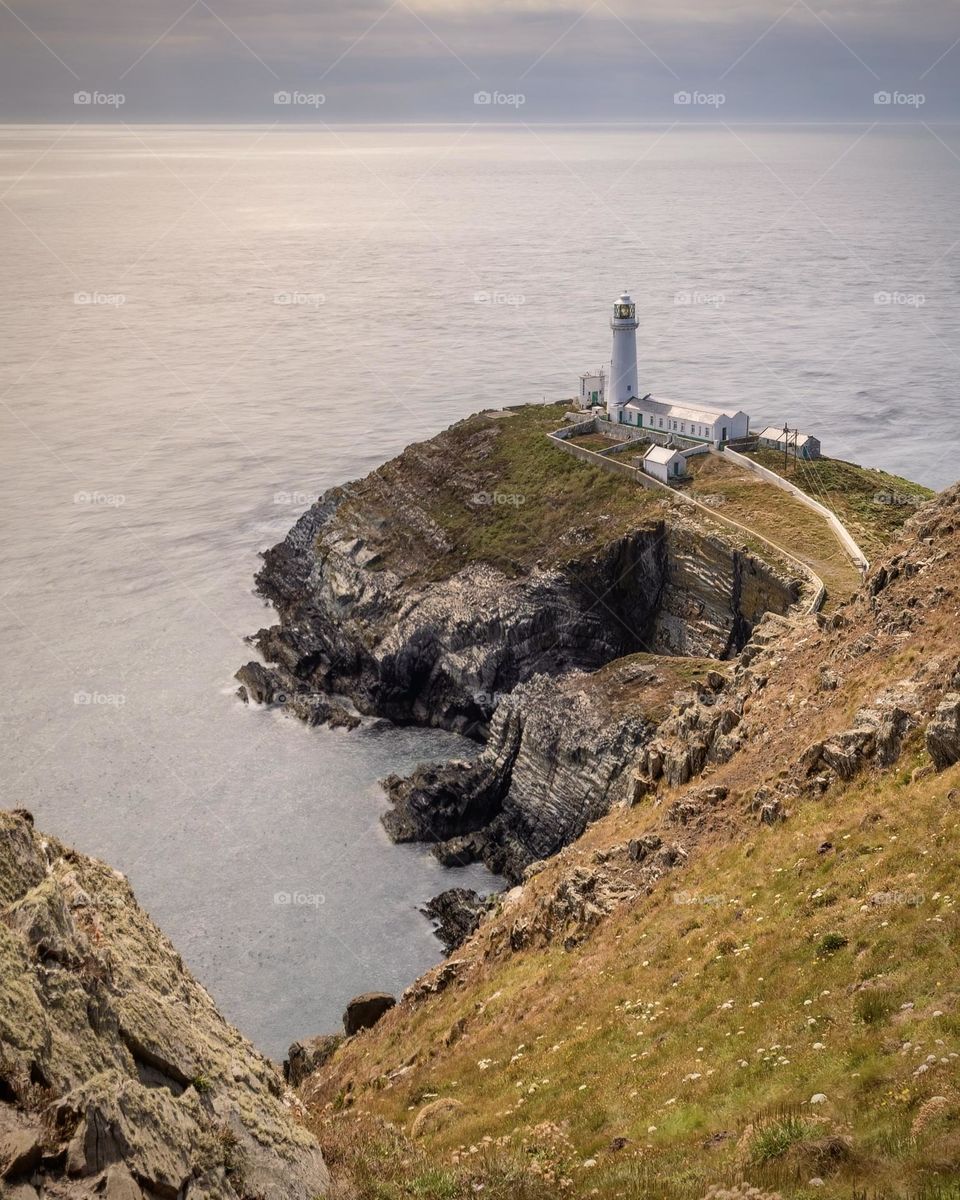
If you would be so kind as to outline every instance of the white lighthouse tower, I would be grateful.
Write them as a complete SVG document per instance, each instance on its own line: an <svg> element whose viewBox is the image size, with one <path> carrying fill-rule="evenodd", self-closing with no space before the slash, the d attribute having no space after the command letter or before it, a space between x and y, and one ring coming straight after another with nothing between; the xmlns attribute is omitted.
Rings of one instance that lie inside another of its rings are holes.
<svg viewBox="0 0 960 1200"><path fill-rule="evenodd" d="M613 340L611 366L607 404L608 418L617 423L620 419L620 411L625 404L638 399L637 357L636 352L636 331L638 324L635 305L630 296L624 292L614 304L611 325Z"/></svg>

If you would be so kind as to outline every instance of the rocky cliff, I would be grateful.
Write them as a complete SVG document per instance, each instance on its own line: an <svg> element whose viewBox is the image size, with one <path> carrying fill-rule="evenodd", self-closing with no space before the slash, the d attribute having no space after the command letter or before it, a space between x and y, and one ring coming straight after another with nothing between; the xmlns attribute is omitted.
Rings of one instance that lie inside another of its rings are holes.
<svg viewBox="0 0 960 1200"><path fill-rule="evenodd" d="M685 693L691 683L668 666L670 657L725 660L739 653L765 612L788 613L800 595L800 583L722 534L695 522L675 502L571 459L549 443L543 432L561 420L556 407L471 418L387 464L362 481L329 491L300 519L282 543L267 551L257 586L278 612L279 623L260 631L253 640L270 666L250 662L238 672L244 698L284 705L302 719L356 723L356 713L460 731L486 743L476 762L424 767L410 779L387 782L394 807L385 824L393 837L435 842L440 858L451 863L478 858L515 879L530 861L556 851L624 793L623 772L657 727L656 706L642 702L645 687L660 696L664 677ZM620 681L636 701L617 713L609 678L593 684L589 676L615 660L645 652L663 661Z"/></svg>
<svg viewBox="0 0 960 1200"><path fill-rule="evenodd" d="M526 867L522 883L496 899L456 955L418 980L362 1044L345 1045L304 1083L303 1096L317 1123L343 1124L336 1142L358 1146L352 1168L362 1180L380 1120L401 1145L395 1169L413 1191L424 1160L443 1170L446 1195L625 1196L791 1200L946 1196L955 1190L960 1153L960 929L955 886L960 867L960 485L915 512L894 549L881 556L856 596L828 616L765 616L737 660L704 676L679 704L670 704L631 761L626 798L554 856ZM610 728L631 702L628 662L603 669L621 681L601 702ZM444 783L440 772L400 791L400 807ZM506 728L483 751L491 755L510 739ZM562 770L561 794L577 775Z"/></svg>
<svg viewBox="0 0 960 1200"><path fill-rule="evenodd" d="M4 1194L20 1200L98 1196L118 1200L162 1197L181 1200L236 1200L255 1196L270 1200L314 1200L327 1186L328 1176L318 1145L297 1120L298 1105L271 1063L222 1018L209 996L187 971L178 954L137 903L123 875L36 832L28 813L0 813L0 1172Z"/></svg>

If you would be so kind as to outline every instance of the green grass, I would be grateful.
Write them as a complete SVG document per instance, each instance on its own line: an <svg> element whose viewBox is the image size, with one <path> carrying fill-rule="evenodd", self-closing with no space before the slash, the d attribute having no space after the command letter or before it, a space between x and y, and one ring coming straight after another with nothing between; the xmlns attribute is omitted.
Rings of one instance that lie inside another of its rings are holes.
<svg viewBox="0 0 960 1200"><path fill-rule="evenodd" d="M824 582L831 602L838 602L847 598L859 584L860 574L840 544L825 518L786 492L744 467L714 455L692 458L690 465L692 477L688 492L695 498L709 503L716 511L748 526L794 555L813 569Z"/></svg>
<svg viewBox="0 0 960 1200"><path fill-rule="evenodd" d="M789 459L785 470L783 453L762 449L750 452L749 457L782 475L835 512L848 528L868 557L873 557L896 539L904 523L919 505L935 495L930 489L890 473L837 459L827 458L806 462Z"/></svg>
<svg viewBox="0 0 960 1200"><path fill-rule="evenodd" d="M628 531L648 526L669 511L670 501L628 480L580 461L556 446L545 435L561 427L566 405L529 405L508 414L479 414L462 421L429 442L416 444L353 488L341 511L348 524L352 509L363 514L365 525L379 517L385 530L379 561L407 579L427 580L445 578L471 563L485 562L513 575L523 574L538 562L557 566L587 554ZM397 513L417 510L417 523L396 521Z"/></svg>
<svg viewBox="0 0 960 1200"><path fill-rule="evenodd" d="M541 1151L570 1180L568 1195L640 1196L636 1182L652 1172L659 1181L657 1194L676 1200L701 1200L708 1186L739 1179L747 1161L749 1182L787 1197L805 1197L808 1177L825 1177L819 1196L846 1199L865 1186L872 1200L939 1194L960 1167L958 1070L938 1061L960 1047L960 924L953 898L960 869L960 816L945 794L960 783L960 767L936 780L912 785L909 807L888 804L891 775L875 776L801 807L787 824L714 848L649 896L622 909L575 955L558 944L500 959L465 989L453 989L363 1047L363 1059L342 1068L356 1075L355 1104L404 1125L415 1113L421 1090L457 1097L465 1107L450 1125L428 1139L439 1166L488 1138L525 1162L524 1140L545 1123L561 1122L568 1142ZM914 1137L910 1129L930 1096L950 1096L954 1117ZM412 1058L416 1066L390 1089L367 1088L361 1080ZM872 906L872 893L923 892L923 903ZM467 1023L462 1038L439 1055L431 1052L460 1017ZM815 895L830 891L837 899L825 908L816 907ZM925 1073L915 1073L933 1050L938 1062ZM815 850L828 837L836 849L821 856ZM828 1103L811 1108L810 1096L821 1091ZM624 1150L609 1150L614 1138L627 1138Z"/></svg>

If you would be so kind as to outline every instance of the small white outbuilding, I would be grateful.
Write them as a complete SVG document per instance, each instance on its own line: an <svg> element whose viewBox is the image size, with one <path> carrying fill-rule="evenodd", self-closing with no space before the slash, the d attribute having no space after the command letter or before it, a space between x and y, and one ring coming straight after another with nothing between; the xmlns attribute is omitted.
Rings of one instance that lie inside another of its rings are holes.
<svg viewBox="0 0 960 1200"><path fill-rule="evenodd" d="M606 378L604 369L600 368L597 372L586 372L580 376L579 403L580 408L606 407Z"/></svg>
<svg viewBox="0 0 960 1200"><path fill-rule="evenodd" d="M687 464L684 455L678 450L666 446L652 445L644 455L642 464L644 472L665 483L671 480L683 478L687 473Z"/></svg>
<svg viewBox="0 0 960 1200"><path fill-rule="evenodd" d="M796 430L786 430L776 427L766 427L758 435L758 444L762 447L781 451L786 450L800 459L814 460L821 458L821 442L812 435Z"/></svg>

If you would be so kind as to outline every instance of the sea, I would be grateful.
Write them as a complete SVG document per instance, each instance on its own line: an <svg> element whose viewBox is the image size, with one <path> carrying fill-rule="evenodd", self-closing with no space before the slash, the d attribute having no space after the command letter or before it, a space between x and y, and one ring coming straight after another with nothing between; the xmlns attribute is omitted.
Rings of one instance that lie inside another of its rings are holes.
<svg viewBox="0 0 960 1200"><path fill-rule="evenodd" d="M580 375L608 358L610 304L625 289L637 300L640 390L749 411L753 425L786 423L820 437L825 453L893 471L941 489L959 475L960 247L956 222L960 129L853 125L801 126L136 126L117 124L0 127L0 217L5 283L1 292L2 556L4 807L26 806L43 830L120 868L226 1016L277 1059L295 1038L337 1029L346 1000L365 989L401 990L442 955L421 904L447 886L500 887L482 867L444 871L422 846L392 846L381 829L383 775L476 749L451 733L406 728L350 732L315 729L237 700L233 671L254 655L244 638L274 618L252 587L260 556L326 488L363 475L405 447L480 409L574 396Z"/></svg>

